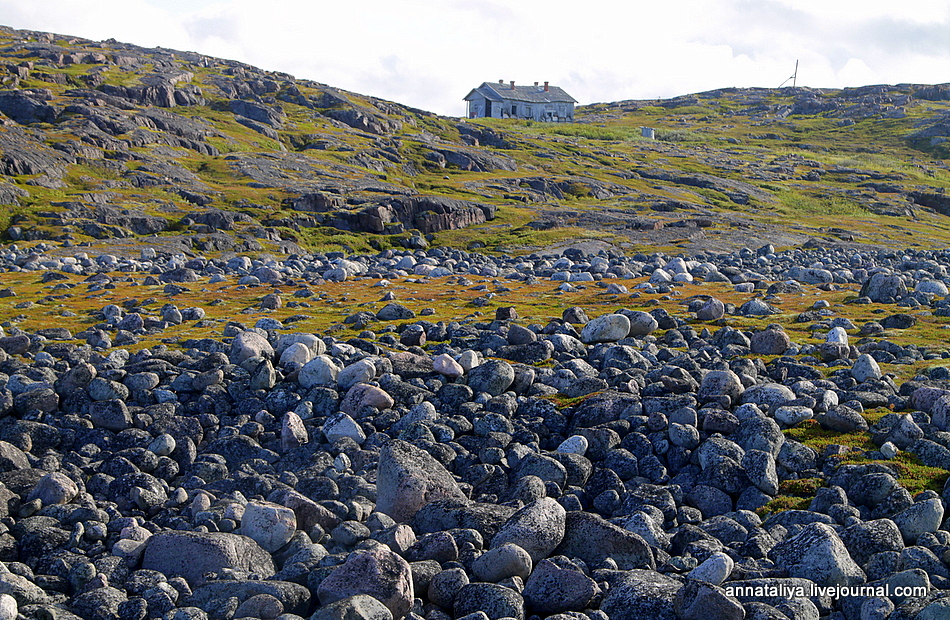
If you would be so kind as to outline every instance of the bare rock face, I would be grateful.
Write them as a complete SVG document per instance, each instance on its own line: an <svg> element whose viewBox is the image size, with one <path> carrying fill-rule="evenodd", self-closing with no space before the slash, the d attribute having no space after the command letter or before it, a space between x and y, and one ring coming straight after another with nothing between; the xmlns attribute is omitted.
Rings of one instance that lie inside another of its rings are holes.
<svg viewBox="0 0 950 620"><path fill-rule="evenodd" d="M408 561L381 545L371 549L356 551L350 554L345 562L328 575L320 584L317 592L321 605L326 605L354 595L363 594L371 596L385 605L396 619L403 617L411 607L414 596L412 573Z"/></svg>
<svg viewBox="0 0 950 620"><path fill-rule="evenodd" d="M392 229L417 229L424 234L446 230L460 229L494 219L497 208L492 205L437 196L413 196L405 197L391 198L380 204L369 207L344 218L342 224L354 230L379 233Z"/></svg>
<svg viewBox="0 0 950 620"><path fill-rule="evenodd" d="M397 522L407 522L422 508L431 502L442 499L454 499L468 502L466 497L450 473L437 461L426 452L402 440L394 440L382 448L380 454L377 481L377 510L389 515Z"/></svg>

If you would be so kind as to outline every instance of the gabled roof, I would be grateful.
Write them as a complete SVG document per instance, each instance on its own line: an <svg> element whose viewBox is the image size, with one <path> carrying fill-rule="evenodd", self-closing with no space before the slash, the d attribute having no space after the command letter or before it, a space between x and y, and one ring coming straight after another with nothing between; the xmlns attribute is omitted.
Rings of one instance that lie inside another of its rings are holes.
<svg viewBox="0 0 950 620"><path fill-rule="evenodd" d="M570 102L575 103L577 102L560 87L550 86L546 92L542 86L515 86L513 90L509 84L483 82L480 86L472 90L463 100L471 100L479 96L484 97L492 101L521 101L535 103Z"/></svg>

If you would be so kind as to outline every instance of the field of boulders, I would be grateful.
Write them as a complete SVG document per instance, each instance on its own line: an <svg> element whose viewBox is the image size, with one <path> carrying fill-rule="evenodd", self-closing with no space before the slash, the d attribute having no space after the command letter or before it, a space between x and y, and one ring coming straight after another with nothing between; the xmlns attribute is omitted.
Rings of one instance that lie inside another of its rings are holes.
<svg viewBox="0 0 950 620"><path fill-rule="evenodd" d="M950 470L949 252L760 249L685 257L568 252L558 256L495 257L451 249L210 259L163 255L145 247L137 258L75 253L43 245L0 252L0 620L47 619L481 620L549 618L555 620L853 620L950 618L950 524L944 522Z"/></svg>

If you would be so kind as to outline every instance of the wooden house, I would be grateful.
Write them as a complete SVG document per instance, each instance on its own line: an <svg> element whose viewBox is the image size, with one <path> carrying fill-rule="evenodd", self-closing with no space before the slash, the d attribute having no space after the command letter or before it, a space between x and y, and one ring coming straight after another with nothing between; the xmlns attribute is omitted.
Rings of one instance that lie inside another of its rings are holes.
<svg viewBox="0 0 950 620"><path fill-rule="evenodd" d="M513 80L506 85L502 79L497 84L486 82L471 91L464 99L467 103L467 118L511 118L526 119L544 122L572 122L574 118L574 105L576 101L562 89L545 82L540 86L536 81L533 86L517 86Z"/></svg>

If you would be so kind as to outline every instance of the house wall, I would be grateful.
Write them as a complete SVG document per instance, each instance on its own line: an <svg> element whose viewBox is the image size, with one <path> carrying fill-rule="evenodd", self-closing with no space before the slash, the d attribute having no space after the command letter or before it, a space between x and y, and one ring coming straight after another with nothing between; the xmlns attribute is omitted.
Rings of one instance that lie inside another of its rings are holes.
<svg viewBox="0 0 950 620"><path fill-rule="evenodd" d="M479 97L472 100L468 101L468 118L482 118L486 117L487 103L487 99L483 97ZM505 118L502 114L502 104L498 102L491 102L491 118Z"/></svg>
<svg viewBox="0 0 950 620"><path fill-rule="evenodd" d="M541 122L566 122L573 121L574 115L574 107L572 103L566 102L542 103L533 103L509 100L504 100L500 102L491 102L491 118L510 118L529 119ZM468 117L473 118L481 118L486 116L486 100L483 96L468 101Z"/></svg>

